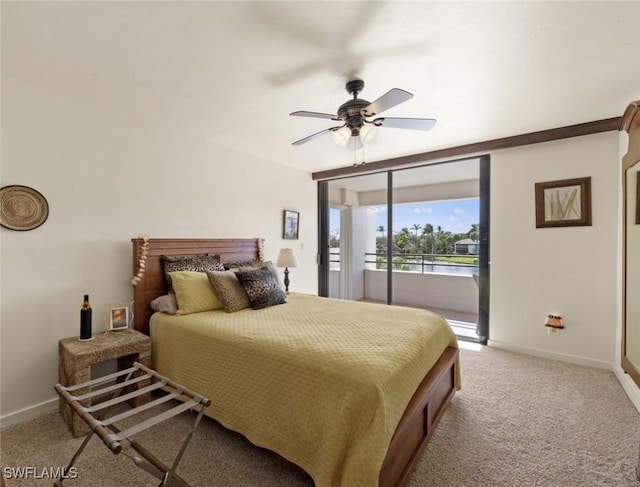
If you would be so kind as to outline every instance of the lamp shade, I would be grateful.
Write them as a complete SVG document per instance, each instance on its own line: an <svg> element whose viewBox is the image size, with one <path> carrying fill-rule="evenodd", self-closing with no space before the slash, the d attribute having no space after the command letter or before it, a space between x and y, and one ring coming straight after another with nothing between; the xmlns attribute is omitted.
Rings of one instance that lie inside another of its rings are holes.
<svg viewBox="0 0 640 487"><path fill-rule="evenodd" d="M298 267L298 263L296 255L293 249L285 248L280 250L277 260L276 265L278 267L282 267L293 268Z"/></svg>

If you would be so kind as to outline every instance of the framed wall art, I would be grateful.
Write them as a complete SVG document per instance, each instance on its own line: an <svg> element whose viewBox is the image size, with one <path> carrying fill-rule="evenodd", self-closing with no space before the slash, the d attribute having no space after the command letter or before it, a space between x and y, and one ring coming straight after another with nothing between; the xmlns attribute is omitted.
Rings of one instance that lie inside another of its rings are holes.
<svg viewBox="0 0 640 487"><path fill-rule="evenodd" d="M25 231L32 230L39 227L47 220L49 213L49 206L45 197L38 191L30 187L19 185L11 185L0 188L0 225L5 228L18 231Z"/></svg>
<svg viewBox="0 0 640 487"><path fill-rule="evenodd" d="M591 177L578 178L536 183L535 188L536 228L576 226L588 226L592 225L591 204Z"/></svg>
<svg viewBox="0 0 640 487"><path fill-rule="evenodd" d="M299 233L299 212L288 210L284 210L283 215L283 239L290 239L297 240Z"/></svg>

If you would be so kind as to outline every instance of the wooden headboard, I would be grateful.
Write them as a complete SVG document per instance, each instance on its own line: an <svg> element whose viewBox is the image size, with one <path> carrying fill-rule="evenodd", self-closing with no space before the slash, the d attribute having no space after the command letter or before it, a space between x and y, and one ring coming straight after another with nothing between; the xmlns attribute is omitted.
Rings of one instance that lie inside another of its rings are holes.
<svg viewBox="0 0 640 487"><path fill-rule="evenodd" d="M133 323L136 330L149 335L149 322L152 312L150 308L151 301L157 297L167 293L165 280L161 262L161 255L196 255L219 254L222 262L256 259L263 260L263 239L257 238L253 239L147 239L148 248L144 272L134 289L134 298ZM144 241L144 238L136 238L131 240L133 245L133 275L137 274Z"/></svg>

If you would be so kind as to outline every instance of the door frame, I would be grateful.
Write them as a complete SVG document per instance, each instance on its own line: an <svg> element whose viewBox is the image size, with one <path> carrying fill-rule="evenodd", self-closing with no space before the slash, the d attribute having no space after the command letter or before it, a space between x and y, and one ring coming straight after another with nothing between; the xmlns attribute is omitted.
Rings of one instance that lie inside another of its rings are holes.
<svg viewBox="0 0 640 487"><path fill-rule="evenodd" d="M392 254L393 244L391 237L393 225L393 211L388 211L393 205L393 175L395 171L434 165L447 164L472 159L479 159L479 218L478 289L479 297L477 333L481 344L486 344L489 337L490 281L490 153L478 156L468 157L428 164L422 164L406 167L373 172L374 173L387 173L387 258ZM332 179L318 180L318 294L325 297L329 295L329 183ZM392 265L387 265L387 304L393 304L393 270ZM358 174L350 177L360 177L364 174ZM346 177L334 178L343 179Z"/></svg>

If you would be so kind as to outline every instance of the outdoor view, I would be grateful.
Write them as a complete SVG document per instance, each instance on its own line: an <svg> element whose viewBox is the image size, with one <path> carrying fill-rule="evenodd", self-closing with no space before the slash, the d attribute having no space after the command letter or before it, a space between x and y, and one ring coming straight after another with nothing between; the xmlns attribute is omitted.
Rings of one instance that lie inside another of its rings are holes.
<svg viewBox="0 0 640 487"><path fill-rule="evenodd" d="M400 204L393 205L393 229L391 233L393 249L392 265L394 270L464 274L477 274L479 200L475 198L462 200ZM376 263L376 269L386 269L388 264L386 255L387 243L387 206L383 205L376 207L376 252L365 255L368 264ZM331 224L330 247L335 248L332 255L339 255L340 237L339 210L331 210L330 220Z"/></svg>

